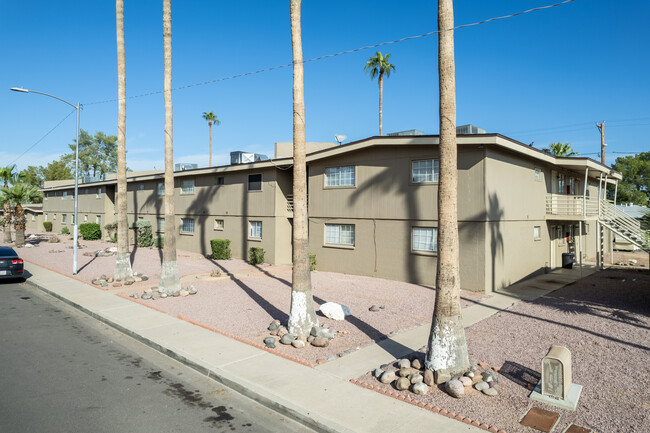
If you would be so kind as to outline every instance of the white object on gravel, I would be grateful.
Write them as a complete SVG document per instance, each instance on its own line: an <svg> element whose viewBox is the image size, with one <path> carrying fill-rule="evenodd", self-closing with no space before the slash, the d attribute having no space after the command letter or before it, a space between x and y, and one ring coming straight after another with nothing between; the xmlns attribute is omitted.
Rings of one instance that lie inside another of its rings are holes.
<svg viewBox="0 0 650 433"><path fill-rule="evenodd" d="M334 320L344 320L346 316L351 315L350 311L348 307L337 303L332 302L328 302L320 306L320 311L327 317Z"/></svg>

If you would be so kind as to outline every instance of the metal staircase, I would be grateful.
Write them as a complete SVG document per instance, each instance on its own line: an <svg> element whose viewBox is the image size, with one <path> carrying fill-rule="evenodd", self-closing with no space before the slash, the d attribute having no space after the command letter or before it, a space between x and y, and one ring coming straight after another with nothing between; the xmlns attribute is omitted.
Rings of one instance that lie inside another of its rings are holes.
<svg viewBox="0 0 650 433"><path fill-rule="evenodd" d="M650 232L641 228L640 221L636 220L620 210L610 201L600 199L599 204L598 219L601 224L613 232L645 251L650 253Z"/></svg>

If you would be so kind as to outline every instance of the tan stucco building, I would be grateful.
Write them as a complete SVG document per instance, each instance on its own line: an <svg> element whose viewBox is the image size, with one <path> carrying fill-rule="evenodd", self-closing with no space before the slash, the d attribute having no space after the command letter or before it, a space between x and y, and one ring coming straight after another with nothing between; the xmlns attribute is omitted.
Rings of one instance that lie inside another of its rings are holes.
<svg viewBox="0 0 650 433"><path fill-rule="evenodd" d="M620 180L620 174L589 158L558 158L497 134L458 135L458 211L460 246L461 287L476 291L490 291L562 265L562 253L574 253L577 259L602 257L602 249L608 234L599 218L605 185ZM389 136L371 138L343 145L318 143L307 149L310 251L316 255L317 269L429 284L435 283L437 248L438 136ZM291 263L292 199L292 170L291 147L278 143L274 160L175 172L177 248L210 254L209 240L217 238L230 239L233 257L246 258L248 249L253 246L265 248L267 262L277 264ZM155 230L163 231L163 172L128 173L128 221L148 219ZM115 192L116 182L114 175L103 181L79 185L79 222L97 222L103 225L116 220ZM47 182L44 189L43 219L53 223L53 230L58 233L64 224L72 227L74 189L71 180L54 183Z"/></svg>

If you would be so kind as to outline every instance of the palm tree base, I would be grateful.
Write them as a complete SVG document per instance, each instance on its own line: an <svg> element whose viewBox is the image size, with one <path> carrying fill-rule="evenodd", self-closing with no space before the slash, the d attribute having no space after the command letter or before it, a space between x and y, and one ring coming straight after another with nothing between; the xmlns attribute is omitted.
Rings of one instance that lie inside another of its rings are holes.
<svg viewBox="0 0 650 433"><path fill-rule="evenodd" d="M169 295L181 289L181 287L177 263L176 261L166 261L162 262L161 277L159 288Z"/></svg>
<svg viewBox="0 0 650 433"><path fill-rule="evenodd" d="M306 291L292 291L290 314L288 326L289 333L297 337L302 336L308 336L310 333L312 328L319 325L313 304L313 297L310 289Z"/></svg>
<svg viewBox="0 0 650 433"><path fill-rule="evenodd" d="M25 234L24 229L16 229L16 235L15 246L18 247L24 247L25 245Z"/></svg>
<svg viewBox="0 0 650 433"><path fill-rule="evenodd" d="M455 316L438 318L434 317L428 346L425 358L425 367L430 370L434 371L443 369L453 376L457 375L461 375L468 371L470 366L464 329L461 316Z"/></svg>
<svg viewBox="0 0 650 433"><path fill-rule="evenodd" d="M133 273L130 261L130 255L127 251L127 253L118 253L116 256L116 261L114 271L114 280L124 280L129 277L133 277Z"/></svg>
<svg viewBox="0 0 650 433"><path fill-rule="evenodd" d="M4 231L3 242L6 243L10 243L12 242L11 229L11 224L4 226Z"/></svg>

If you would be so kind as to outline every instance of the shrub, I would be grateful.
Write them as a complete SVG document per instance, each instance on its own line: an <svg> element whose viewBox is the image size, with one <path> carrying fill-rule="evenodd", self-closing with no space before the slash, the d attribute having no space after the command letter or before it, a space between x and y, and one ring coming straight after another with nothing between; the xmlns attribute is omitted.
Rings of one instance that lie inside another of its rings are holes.
<svg viewBox="0 0 650 433"><path fill-rule="evenodd" d="M316 269L316 254L314 254L310 253L309 255L310 271L315 271Z"/></svg>
<svg viewBox="0 0 650 433"><path fill-rule="evenodd" d="M95 223L84 223L79 226L79 230L84 240L99 240L101 237L101 232L100 225Z"/></svg>
<svg viewBox="0 0 650 433"><path fill-rule="evenodd" d="M63 226L61 230L61 234L69 234L70 232L69 228L67 226Z"/></svg>
<svg viewBox="0 0 650 433"><path fill-rule="evenodd" d="M152 230L152 226L150 221L144 220L138 220L134 225L135 231L136 245L139 247L150 247L153 243Z"/></svg>
<svg viewBox="0 0 650 433"><path fill-rule="evenodd" d="M226 239L212 239L210 242L212 253L213 259L218 260L226 260L231 258L230 240Z"/></svg>
<svg viewBox="0 0 650 433"><path fill-rule="evenodd" d="M48 243L59 243L60 241L60 240L55 234L48 239Z"/></svg>
<svg viewBox="0 0 650 433"><path fill-rule="evenodd" d="M3 217L0 217L0 226L4 226L5 221Z"/></svg>
<svg viewBox="0 0 650 433"><path fill-rule="evenodd" d="M160 234L152 238L153 244L153 246L160 249L164 248L164 235L162 234Z"/></svg>
<svg viewBox="0 0 650 433"><path fill-rule="evenodd" d="M52 230L52 222L51 222L45 221L47 222L43 222L43 225L46 232L51 232Z"/></svg>
<svg viewBox="0 0 650 433"><path fill-rule="evenodd" d="M253 265L255 265L260 264L264 262L264 258L265 252L263 248L259 247L251 247L249 250L249 263Z"/></svg>

